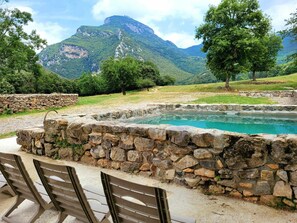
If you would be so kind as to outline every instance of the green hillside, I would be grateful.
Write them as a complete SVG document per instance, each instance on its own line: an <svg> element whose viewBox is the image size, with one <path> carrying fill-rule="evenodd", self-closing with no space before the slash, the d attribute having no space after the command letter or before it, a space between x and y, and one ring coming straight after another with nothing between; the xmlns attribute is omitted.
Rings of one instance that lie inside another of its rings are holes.
<svg viewBox="0 0 297 223"><path fill-rule="evenodd" d="M204 58L189 55L169 41L166 41L157 36L151 28L128 17L122 16L113 16L106 19L104 25L96 27L92 26L81 26L73 36L59 43L47 47L39 54L40 60L43 66L67 78L77 78L84 72L98 72L100 69L100 62L112 56L117 57L121 57L129 55L145 61L151 61L158 66L162 75L169 75L174 77L179 82L190 78L194 75L206 71Z"/></svg>

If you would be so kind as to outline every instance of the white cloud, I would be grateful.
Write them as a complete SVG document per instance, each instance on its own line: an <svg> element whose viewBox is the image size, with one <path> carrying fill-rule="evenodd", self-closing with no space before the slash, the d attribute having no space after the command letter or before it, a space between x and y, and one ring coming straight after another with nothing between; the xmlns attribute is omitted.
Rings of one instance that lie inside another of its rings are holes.
<svg viewBox="0 0 297 223"><path fill-rule="evenodd" d="M49 46L50 45L59 42L66 38L65 34L67 30L68 29L64 28L57 23L51 22L38 22L34 17L38 16L38 12L34 10L34 9L30 7L25 5L20 5L8 3L7 8L12 9L16 8L20 10L20 11L29 12L32 16L34 21L33 22L29 22L28 25L24 26L24 31L28 33L29 33L33 30L36 30L37 34L40 35L41 38L46 40Z"/></svg>
<svg viewBox="0 0 297 223"><path fill-rule="evenodd" d="M164 22L169 20L177 24L182 24L185 19L188 23L187 26L192 26L194 31L196 25L197 26L202 23L205 13L211 4L217 5L221 0L211 0L207 1L203 0L181 0L149 0L151 1L143 0L98 0L92 9L92 13L95 19L102 21L107 17L114 15L127 15L149 26L155 30L156 34L165 39L167 39L173 42L180 47L187 47L198 43L194 39L194 35L188 34L185 32L179 33L178 27L166 27L166 34L160 23Z"/></svg>
<svg viewBox="0 0 297 223"><path fill-rule="evenodd" d="M285 20L290 18L291 16L290 14L294 12L297 8L297 1L282 3L280 0L280 2L267 7L268 8L263 11L267 14L270 15L270 16L272 20L272 26L275 31L277 31L281 30L285 28Z"/></svg>

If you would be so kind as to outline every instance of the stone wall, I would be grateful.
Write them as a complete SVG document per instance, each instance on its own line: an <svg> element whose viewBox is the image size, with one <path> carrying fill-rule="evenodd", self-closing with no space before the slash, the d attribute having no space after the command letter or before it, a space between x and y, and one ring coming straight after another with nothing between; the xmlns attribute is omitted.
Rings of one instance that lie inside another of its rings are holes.
<svg viewBox="0 0 297 223"><path fill-rule="evenodd" d="M254 202L258 202L273 206L287 206L295 209L297 201L297 135L254 135L240 134L216 130L210 130L187 127L178 127L166 125L159 126L130 124L111 121L97 121L83 118L75 120L58 119L46 120L43 128L25 129L17 132L17 142L21 145L21 149L27 152L59 159L72 160L104 168L111 168L131 173L135 173L159 179L166 182L174 182L190 188L203 188L208 192L214 194L224 194Z"/></svg>
<svg viewBox="0 0 297 223"><path fill-rule="evenodd" d="M39 110L51 108L55 108L67 106L76 104L78 99L78 95L76 94L3 94L5 95L0 95L0 114L9 113L14 113L29 110Z"/></svg>
<svg viewBox="0 0 297 223"><path fill-rule="evenodd" d="M285 102L289 104L297 104L297 91L295 90L283 90L279 91L242 91L238 93L238 94L242 96L255 97L267 97L275 99L280 102L278 99L286 99Z"/></svg>

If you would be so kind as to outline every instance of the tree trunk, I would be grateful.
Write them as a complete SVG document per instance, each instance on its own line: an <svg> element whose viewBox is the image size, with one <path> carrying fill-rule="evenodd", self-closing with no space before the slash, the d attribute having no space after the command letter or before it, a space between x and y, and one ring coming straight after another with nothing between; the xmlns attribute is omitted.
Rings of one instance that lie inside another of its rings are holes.
<svg viewBox="0 0 297 223"><path fill-rule="evenodd" d="M230 76L228 74L226 77L225 86L226 90L230 90L230 85L229 84L230 80Z"/></svg>
<svg viewBox="0 0 297 223"><path fill-rule="evenodd" d="M252 80L255 81L256 81L256 71L252 71Z"/></svg>
<svg viewBox="0 0 297 223"><path fill-rule="evenodd" d="M122 87L122 94L125 95L126 95L126 91L124 87Z"/></svg>

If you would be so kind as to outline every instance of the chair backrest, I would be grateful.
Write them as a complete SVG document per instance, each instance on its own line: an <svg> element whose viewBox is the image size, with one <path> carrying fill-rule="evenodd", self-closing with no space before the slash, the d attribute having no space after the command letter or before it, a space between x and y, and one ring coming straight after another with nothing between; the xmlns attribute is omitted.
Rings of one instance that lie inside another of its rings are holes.
<svg viewBox="0 0 297 223"><path fill-rule="evenodd" d="M2 173L7 183L11 188L15 195L17 195L22 198L27 199L39 204L44 208L47 204L42 198L35 186L28 173L22 161L20 156L14 154L0 153L0 170Z"/></svg>
<svg viewBox="0 0 297 223"><path fill-rule="evenodd" d="M105 173L101 172L101 178L111 215L114 223L137 222L162 223L167 223L171 222L167 199L166 195L166 191L160 188L151 187L137 184L120 179L109 175Z"/></svg>
<svg viewBox="0 0 297 223"><path fill-rule="evenodd" d="M51 164L39 161L34 159L33 161L36 169L41 180L52 202L58 211L64 214L73 216L82 221L91 223L98 222L90 206L84 193L74 168L69 166Z"/></svg>

